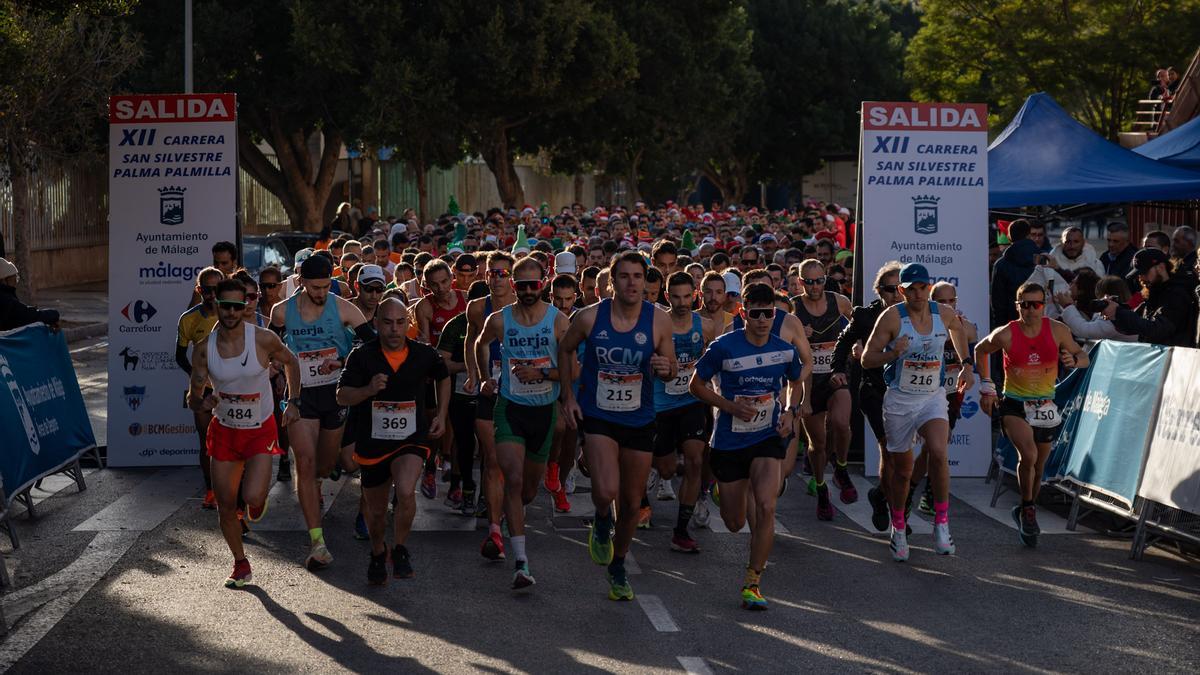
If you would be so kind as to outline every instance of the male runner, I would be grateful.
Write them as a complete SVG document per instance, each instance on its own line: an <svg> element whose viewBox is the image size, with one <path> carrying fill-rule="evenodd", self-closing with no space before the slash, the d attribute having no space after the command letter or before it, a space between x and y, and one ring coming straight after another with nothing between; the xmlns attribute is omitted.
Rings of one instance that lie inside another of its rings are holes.
<svg viewBox="0 0 1200 675"><path fill-rule="evenodd" d="M688 388L697 363L707 346L717 336L714 324L690 309L695 295L694 279L686 272L676 272L668 278L668 293L673 344L678 364L678 374L669 382L655 381L654 393L656 414L655 427L654 468L667 486L677 470L677 453L682 452L684 456L684 474L678 495L679 503L676 523L671 543L672 550L687 553L697 553L701 550L689 533L688 527L700 494L702 468L706 439L710 424L710 407L697 400Z"/></svg>
<svg viewBox="0 0 1200 675"><path fill-rule="evenodd" d="M769 606L759 590L760 580L773 544L775 511L782 475L780 463L786 454L786 440L792 433L795 414L800 410L804 369L797 348L770 332L777 312L773 290L767 283L750 283L743 297L747 327L720 336L709 346L697 364L688 390L700 401L719 410L711 441L710 464L721 489L721 515L730 532L740 531L747 521L747 503L754 503L755 514L751 519L751 548L741 595L743 608L762 611ZM720 395L711 388L710 380L720 376ZM788 387L787 396L781 396L785 379ZM747 497L747 491L754 493L753 501Z"/></svg>
<svg viewBox="0 0 1200 675"><path fill-rule="evenodd" d="M365 326L370 327L373 333L373 321L375 313L386 287L386 282L382 268L374 264L362 266L355 284L356 293L351 301L362 313L367 322ZM348 472L352 472L358 468L353 459L355 448L355 433L351 421L347 419L341 443L341 467ZM360 493L360 504L354 527L356 540L369 540L369 534L365 519L363 499ZM352 340L352 349L362 345L365 341L356 334Z"/></svg>
<svg viewBox="0 0 1200 675"><path fill-rule="evenodd" d="M942 382L945 342L949 338L964 368L957 387L964 392L973 385L973 370L965 367L972 364L961 320L952 309L929 302L930 277L924 265L909 263L902 268L899 277L904 301L886 309L880 317L869 339L861 360L864 368L884 367L888 389L884 397L883 418L888 450L893 464L886 493L890 496L905 495L913 466L912 443L918 435L923 438L923 451L929 453L929 476L933 484L935 503L934 546L936 554L947 555L956 552L948 527L949 488L949 468L947 451L949 439L947 402ZM901 562L909 558L903 498L889 502L892 515L891 551L894 560Z"/></svg>
<svg viewBox="0 0 1200 675"><path fill-rule="evenodd" d="M567 495L574 492L574 482L571 472L575 465L579 442L578 430L567 427L565 417L559 416L556 421L555 433L556 447L552 449L544 484L552 496L556 513L569 513L572 507ZM567 274L558 274L553 280L551 286L551 300L556 308L566 316L569 320L577 310L580 294L579 285L574 276ZM578 373L581 366L577 357L569 364L559 364L559 369L570 367L573 373ZM577 375L573 379L578 398L579 380Z"/></svg>
<svg viewBox="0 0 1200 675"><path fill-rule="evenodd" d="M289 435L295 460L298 498L310 536L311 549L305 565L312 572L332 563L332 557L325 544L321 527L320 478L330 474L336 462L347 412L336 400L336 385L345 359L351 348L351 335L356 334L365 341L375 337L358 307L346 299L330 295L332 264L326 256L312 255L300 265L301 291L275 305L271 311L271 327L282 334L284 343L298 356L301 372L301 392L298 404L301 419L291 426Z"/></svg>
<svg viewBox="0 0 1200 675"><path fill-rule="evenodd" d="M275 334L245 321L246 291L242 281L228 278L217 283L215 296L219 318L216 328L197 344L192 356L190 385L186 402L192 410L209 414L213 419L207 430L206 453L211 459L212 478L217 500L220 528L234 558L234 569L225 583L226 588L240 588L252 581L251 567L245 556L237 510L239 489L247 505L246 517L252 522L260 520L266 510L272 467L272 455L284 453L277 442L270 370L272 362L285 368L290 401L297 400L300 392L300 369L294 357ZM297 406L287 403L280 424L285 426L300 418Z"/></svg>
<svg viewBox="0 0 1200 675"><path fill-rule="evenodd" d="M405 334L410 321L407 308L399 299L389 298L380 303L373 321L379 337L367 341L350 354L336 386L337 402L350 408L355 434L355 461L361 468L360 476L366 509L371 551L367 573L368 583L378 586L386 583L387 550L385 529L389 496L394 485L397 500L394 514L392 560L393 576L398 579L414 577L414 573L406 544L416 510L414 491L424 463L433 450L433 441L444 431L450 396L450 381L445 365L435 349L423 343L408 340ZM436 413L431 419L424 416L426 387L416 385L428 379L435 382L437 400Z"/></svg>
<svg viewBox="0 0 1200 675"><path fill-rule="evenodd" d="M817 516L819 520L832 520L834 513L824 475L832 445L835 462L834 483L839 488L841 502L848 504L856 502L858 495L847 470L847 456L851 437L850 424L851 398L846 384L835 385L832 381L832 360L837 338L851 313L852 306L848 298L838 293L826 290L827 277L820 261L810 258L801 264L801 281L804 291L793 300L796 314L804 324L804 330L813 348L813 378L809 399L813 412L802 420L808 439L808 453L817 491Z"/></svg>
<svg viewBox="0 0 1200 675"><path fill-rule="evenodd" d="M454 382L449 409L449 422L454 438L456 452L451 477L450 493L445 503L449 507L470 515L475 513L476 482L473 475L476 440L477 395L466 391L465 387L468 377L466 350L467 312L452 318L444 327L437 347ZM487 296L489 289L485 282L477 281L468 292L468 302Z"/></svg>
<svg viewBox="0 0 1200 675"><path fill-rule="evenodd" d="M454 280L449 265L440 259L434 259L422 269L423 286L429 293L417 302L413 310L418 328L418 340L436 347L445 324L455 316L464 312L467 307L466 292L454 287ZM435 452L427 461L421 483L421 494L429 499L435 498L437 493L436 473L437 457ZM432 388L426 384L426 403L432 406ZM449 435L443 435L441 442L441 450L448 450L446 443L451 440Z"/></svg>
<svg viewBox="0 0 1200 675"><path fill-rule="evenodd" d="M611 600L633 600L633 593L623 564L637 524L639 505L644 494L652 458L654 414L652 376L668 381L678 374L668 313L643 300L647 263L637 251L627 251L614 257L609 269L613 297L577 312L565 337L559 343L559 362L568 362L582 342L586 344L580 377L581 389L578 401L573 393L573 373L561 369L563 410L570 426L579 425L585 434L585 452L590 473L596 516L589 535L589 552L594 563L607 564ZM612 502L619 499L615 538L610 536L613 525Z"/></svg>
<svg viewBox="0 0 1200 675"><path fill-rule="evenodd" d="M194 354L197 346L205 340L217 322L216 301L216 289L223 276L221 271L212 266L200 271L197 277L197 284L194 294L202 299L180 315L177 328L178 338L176 348L175 359L181 370L191 376L192 366L187 351L191 346ZM211 412L193 408L194 423L199 439L198 459L201 468L206 492L201 507L205 509L217 509L217 503L211 480L210 459L205 451L208 426L212 418Z"/></svg>
<svg viewBox="0 0 1200 675"><path fill-rule="evenodd" d="M491 341L500 341L502 362L499 393L494 410L496 458L504 479L504 503L513 554L516 560L512 588L518 590L534 585L535 581L530 572L526 550L524 506L533 501L550 455L557 412L556 402L559 395L558 342L567 331L568 319L552 305L540 299L544 276L541 264L531 256L518 261L513 269L513 283L518 302L488 316L475 346L477 362L489 358ZM498 524L488 534L492 539L501 536Z"/></svg>
<svg viewBox="0 0 1200 675"><path fill-rule="evenodd" d="M733 320L733 315L725 311L726 297L726 283L722 274L714 271L710 271L704 274L700 287L701 295L701 307L698 313L713 324L718 334L726 332L729 328Z"/></svg>
<svg viewBox="0 0 1200 675"><path fill-rule="evenodd" d="M1017 525L1021 543L1028 547L1036 547L1040 531L1036 518L1036 502L1046 461L1061 422L1054 398L1058 362L1067 368L1086 368L1089 364L1088 356L1075 341L1068 326L1044 316L1046 292L1039 284L1026 282L1017 290L1017 302L1020 318L996 329L976 345L981 383L981 409L990 416L999 412L1003 431L1019 453L1017 476L1021 492L1021 504L1013 508L1012 516ZM1003 398L997 399L995 385L990 378L989 356L995 351L1002 351L1004 375Z"/></svg>

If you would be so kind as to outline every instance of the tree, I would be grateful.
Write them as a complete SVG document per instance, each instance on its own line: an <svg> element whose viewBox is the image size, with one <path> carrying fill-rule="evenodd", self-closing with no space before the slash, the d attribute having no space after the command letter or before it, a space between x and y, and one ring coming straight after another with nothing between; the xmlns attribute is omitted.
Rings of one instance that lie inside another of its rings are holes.
<svg viewBox="0 0 1200 675"><path fill-rule="evenodd" d="M126 2L95 2L20 4L10 2L0 3L0 168L7 167L13 198L14 260L22 272L20 289L28 298L31 294L31 246L28 216L29 175L42 159L96 152L101 147L107 100L116 80L137 61L141 52L132 36L116 18L130 10Z"/></svg>
<svg viewBox="0 0 1200 675"><path fill-rule="evenodd" d="M924 0L923 24L907 54L906 69L917 100L986 101L1001 125L1011 119L1029 94L1044 90L1086 125L1113 141L1132 119L1137 100L1149 89L1155 68L1173 64L1183 68L1200 40L1200 3L1196 0L1152 0L1129 2L1122 0L995 0L985 3L962 0Z"/></svg>

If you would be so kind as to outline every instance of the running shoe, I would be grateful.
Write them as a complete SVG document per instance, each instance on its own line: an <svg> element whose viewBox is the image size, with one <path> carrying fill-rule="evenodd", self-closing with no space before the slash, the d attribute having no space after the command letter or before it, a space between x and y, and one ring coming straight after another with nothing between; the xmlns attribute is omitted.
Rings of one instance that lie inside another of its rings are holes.
<svg viewBox="0 0 1200 675"><path fill-rule="evenodd" d="M952 538L949 531L948 523L935 523L933 527L934 543L934 549L936 554L941 555L951 555L955 553L956 549Z"/></svg>
<svg viewBox="0 0 1200 675"><path fill-rule="evenodd" d="M920 512L931 516L935 515L934 502L931 485L929 481L927 480L920 500L917 507Z"/></svg>
<svg viewBox="0 0 1200 675"><path fill-rule="evenodd" d="M466 516L470 516L474 515L476 506L475 501L475 490L471 489L466 489L462 491L462 502L460 508L462 515Z"/></svg>
<svg viewBox="0 0 1200 675"><path fill-rule="evenodd" d="M1022 507L1018 505L1013 507L1012 512L1012 517L1018 528L1018 533L1020 542L1027 547L1033 548L1037 546L1040 528L1036 520L1036 509L1034 506Z"/></svg>
<svg viewBox="0 0 1200 675"><path fill-rule="evenodd" d="M619 576L615 576L610 573L608 577L610 588L608 596L610 600L617 601L630 601L634 599L634 593L628 580L627 575L623 574Z"/></svg>
<svg viewBox="0 0 1200 675"><path fill-rule="evenodd" d="M676 532L673 536L671 543L671 550L679 552L692 554L701 552L696 541L687 532L681 533Z"/></svg>
<svg viewBox="0 0 1200 675"><path fill-rule="evenodd" d="M559 465L553 461L547 464L544 481L544 485L547 491L553 494L559 491L561 487L559 472Z"/></svg>
<svg viewBox="0 0 1200 675"><path fill-rule="evenodd" d="M522 590L533 586L536 582L530 572L527 561L517 561L513 576L512 587L513 590Z"/></svg>
<svg viewBox="0 0 1200 675"><path fill-rule="evenodd" d="M844 503L849 504L855 503L858 499L858 494L846 467L841 467L835 466L833 474L833 481L840 491L839 499Z"/></svg>
<svg viewBox="0 0 1200 675"><path fill-rule="evenodd" d="M260 508L254 508L253 506L247 505L246 512L246 516L250 522L256 523L261 521L267 511L269 500L265 500Z"/></svg>
<svg viewBox="0 0 1200 675"><path fill-rule="evenodd" d="M251 566L246 558L235 562L231 575L225 580L224 585L227 588L241 588L253 581Z"/></svg>
<svg viewBox="0 0 1200 675"><path fill-rule="evenodd" d="M807 453L803 453L802 458L801 473L806 476L813 476L813 471L809 457Z"/></svg>
<svg viewBox="0 0 1200 675"><path fill-rule="evenodd" d="M463 492L459 487L449 492L444 502L446 506L453 510L461 510L463 503Z"/></svg>
<svg viewBox="0 0 1200 675"><path fill-rule="evenodd" d="M378 554L370 553L370 561L367 572L367 578L368 584L378 586L385 585L388 577L386 568L387 558L387 550Z"/></svg>
<svg viewBox="0 0 1200 675"><path fill-rule="evenodd" d="M368 540L370 537L368 529L363 512L359 512L356 517L354 528L354 538L361 541Z"/></svg>
<svg viewBox="0 0 1200 675"><path fill-rule="evenodd" d="M611 563L614 553L612 538L610 533L606 533L603 539L597 538L595 522L594 521L589 529L588 542L588 547L590 556L593 562L599 565L607 565Z"/></svg>
<svg viewBox="0 0 1200 675"><path fill-rule="evenodd" d="M781 498L785 493L787 489L788 485L788 477L784 476L781 481L778 496Z"/></svg>
<svg viewBox="0 0 1200 675"><path fill-rule="evenodd" d="M571 510L571 504L567 497L565 490L560 489L552 494L554 505L554 509L556 513L569 513Z"/></svg>
<svg viewBox="0 0 1200 675"><path fill-rule="evenodd" d="M505 560L505 555L503 542L499 533L491 532L485 539L481 546L481 555L490 561L496 562Z"/></svg>
<svg viewBox="0 0 1200 675"><path fill-rule="evenodd" d="M639 512L637 525L637 529L651 529L652 525L651 518L652 520L652 509L648 506L639 507Z"/></svg>
<svg viewBox="0 0 1200 675"><path fill-rule="evenodd" d="M871 522L877 531L882 532L888 529L890 519L887 502L881 490L877 487L871 487L868 491L868 500L872 508Z"/></svg>
<svg viewBox="0 0 1200 675"><path fill-rule="evenodd" d="M291 463L287 455L285 454L280 457L280 460L276 478L278 482L289 482L292 480L291 469Z"/></svg>
<svg viewBox="0 0 1200 675"><path fill-rule="evenodd" d="M566 494L574 494L576 490L576 478L575 480L576 471L573 467L572 470L568 472L568 474L563 482L563 488Z"/></svg>
<svg viewBox="0 0 1200 675"><path fill-rule="evenodd" d="M816 496L817 492L817 486L815 478L809 477L806 488L808 496Z"/></svg>
<svg viewBox="0 0 1200 675"><path fill-rule="evenodd" d="M392 553L393 573L393 577L397 579L405 579L414 577L414 571L411 562L410 556L405 546L397 544L393 548Z"/></svg>
<svg viewBox="0 0 1200 675"><path fill-rule="evenodd" d="M768 609L768 602L762 594L757 584L743 586L741 593L741 604L743 609L755 611L762 611Z"/></svg>
<svg viewBox="0 0 1200 675"><path fill-rule="evenodd" d="M817 519L823 521L829 521L833 520L834 514L834 509L829 494L829 487L827 483L826 485L817 487Z"/></svg>
<svg viewBox="0 0 1200 675"><path fill-rule="evenodd" d="M710 510L708 506L708 499L707 495L701 495L697 502L691 519L694 527L707 529L710 517Z"/></svg>
<svg viewBox="0 0 1200 675"><path fill-rule="evenodd" d="M426 470L423 475L420 487L421 494L426 498L431 500L436 498L437 492L437 486L435 472Z"/></svg>
<svg viewBox="0 0 1200 675"><path fill-rule="evenodd" d="M215 510L217 507L214 490L208 489L206 493L201 505L201 508L207 510Z"/></svg>
<svg viewBox="0 0 1200 675"><path fill-rule="evenodd" d="M310 554L306 560L306 566L309 571L317 571L329 566L334 558L322 540L311 544Z"/></svg>
<svg viewBox="0 0 1200 675"><path fill-rule="evenodd" d="M662 501L671 501L676 499L676 494L670 480L662 480L659 485L656 496L657 500Z"/></svg>
<svg viewBox="0 0 1200 675"><path fill-rule="evenodd" d="M906 534L893 526L891 533L891 538L890 545L892 556L894 561L901 562L908 560L909 556L909 548Z"/></svg>
<svg viewBox="0 0 1200 675"><path fill-rule="evenodd" d="M648 495L654 492L658 485L661 479L657 469L651 468L647 478L646 487L646 494Z"/></svg>
<svg viewBox="0 0 1200 675"><path fill-rule="evenodd" d="M477 519L488 519L488 508L487 501L482 493L477 499L475 507L474 514Z"/></svg>

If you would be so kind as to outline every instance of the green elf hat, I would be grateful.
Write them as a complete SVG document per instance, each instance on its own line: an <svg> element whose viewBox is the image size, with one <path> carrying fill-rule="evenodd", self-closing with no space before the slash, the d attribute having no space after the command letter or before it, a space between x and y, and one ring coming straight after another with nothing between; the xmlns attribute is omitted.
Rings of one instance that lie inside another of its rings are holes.
<svg viewBox="0 0 1200 675"><path fill-rule="evenodd" d="M683 238L681 244L681 248L691 253L696 250L692 231L689 229L684 232Z"/></svg>
<svg viewBox="0 0 1200 675"><path fill-rule="evenodd" d="M457 238L449 244L447 249L447 253L452 255L457 254L462 255L465 251L462 239Z"/></svg>
<svg viewBox="0 0 1200 675"><path fill-rule="evenodd" d="M447 213L456 214L460 212L461 210L454 196L451 195L448 202Z"/></svg>
<svg viewBox="0 0 1200 675"><path fill-rule="evenodd" d="M531 250L526 233L524 224L523 223L518 226L518 230L516 239L511 250L512 255L516 255L520 253L528 254Z"/></svg>

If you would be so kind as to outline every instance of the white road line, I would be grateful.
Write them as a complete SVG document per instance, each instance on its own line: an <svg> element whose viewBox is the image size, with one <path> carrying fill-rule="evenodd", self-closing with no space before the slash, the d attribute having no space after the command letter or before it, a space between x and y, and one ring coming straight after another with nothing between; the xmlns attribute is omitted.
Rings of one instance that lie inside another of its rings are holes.
<svg viewBox="0 0 1200 675"><path fill-rule="evenodd" d="M4 609L3 613L11 631L0 645L0 673L12 667L58 623L134 544L140 535L138 531L102 531L97 533L85 552L66 568L36 584L10 593L3 598Z"/></svg>
<svg viewBox="0 0 1200 675"><path fill-rule="evenodd" d="M268 495L268 509L262 521L251 526L254 531L303 531L307 529L294 488L294 482L275 482ZM322 480L322 494L324 501L323 515L331 509L338 495L352 479L345 475L338 481ZM356 498L359 490L355 489L354 494Z"/></svg>
<svg viewBox="0 0 1200 675"><path fill-rule="evenodd" d="M108 346L108 341L105 340L92 345L90 345L74 349L69 352L71 354L97 349L103 348Z"/></svg>
<svg viewBox="0 0 1200 675"><path fill-rule="evenodd" d="M951 483L951 494L977 510L1013 530L1017 527L1011 516L1012 507L1019 505L1019 496L1014 490L1007 490L1001 494L994 509L990 505L994 484L985 484L983 478L952 478ZM1082 530L1071 531L1066 528L1067 520L1048 510L1039 510L1037 519L1042 534L1080 534Z"/></svg>
<svg viewBox="0 0 1200 675"><path fill-rule="evenodd" d="M713 672L702 657L678 656L677 660L688 675L713 675Z"/></svg>
<svg viewBox="0 0 1200 675"><path fill-rule="evenodd" d="M648 595L640 594L636 596L636 600L656 630L660 632L680 632L679 628L670 615L660 598L656 595Z"/></svg>
<svg viewBox="0 0 1200 675"><path fill-rule="evenodd" d="M872 508L867 497L867 492L874 485L864 477L852 472L850 476L859 494L859 500L852 504L844 504L832 494L837 489L831 486L831 500L838 511L842 513L865 531L873 535L888 536L888 531L880 532L875 529L871 522ZM918 516L914 507L914 512L910 514L909 525L912 529L914 534L932 534L932 524ZM953 479L952 486L957 481L962 479ZM918 494L914 499L920 499Z"/></svg>
<svg viewBox="0 0 1200 675"><path fill-rule="evenodd" d="M145 531L152 530L181 507L191 497L195 495L202 484L199 467L175 467L160 470L144 479L135 487L84 522L75 527L73 531L113 531L126 530Z"/></svg>
<svg viewBox="0 0 1200 675"><path fill-rule="evenodd" d="M715 509L716 512L711 514L708 527L713 533L726 534L731 533L725 524L719 513L719 509ZM777 518L775 521L775 533L787 534L789 531ZM748 521L738 533L741 534L750 532Z"/></svg>
<svg viewBox="0 0 1200 675"><path fill-rule="evenodd" d="M625 557L625 565L627 574L632 575L639 575L643 572L634 558L631 550Z"/></svg>

